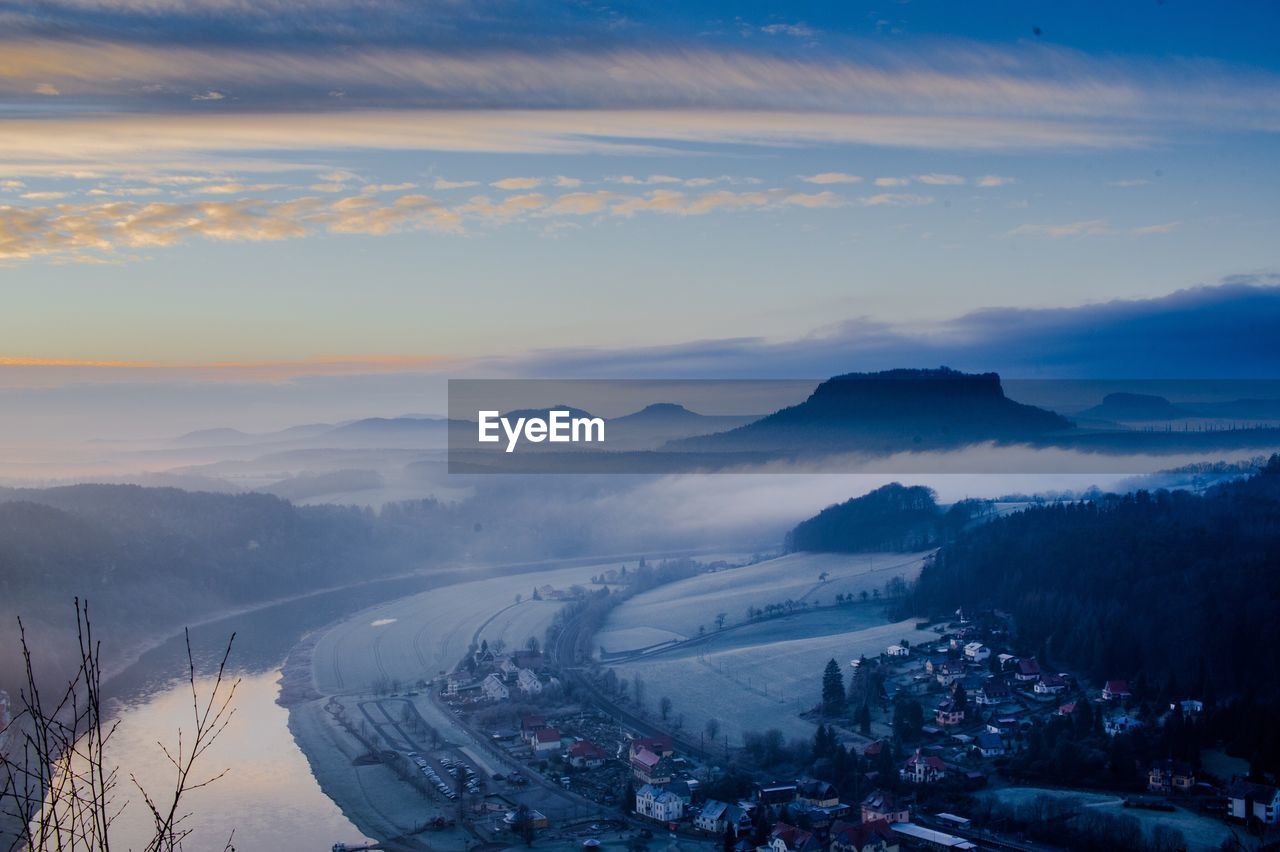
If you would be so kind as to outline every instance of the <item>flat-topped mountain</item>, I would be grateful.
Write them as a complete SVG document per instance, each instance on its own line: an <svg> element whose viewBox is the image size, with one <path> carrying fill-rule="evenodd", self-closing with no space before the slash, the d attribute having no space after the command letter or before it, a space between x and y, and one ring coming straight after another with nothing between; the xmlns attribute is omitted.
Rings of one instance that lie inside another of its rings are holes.
<svg viewBox="0 0 1280 852"><path fill-rule="evenodd" d="M942 367L938 369L900 369L874 373L851 373L823 381L805 401L724 433L672 442L668 448L685 451L746 450L792 452L849 450L890 451L898 449L945 448L986 441L1004 442L1036 439L1074 427L1062 415L1007 399L996 373L968 374Z"/></svg>
<svg viewBox="0 0 1280 852"><path fill-rule="evenodd" d="M1102 403L1079 413L1081 417L1122 422L1165 421L1195 416L1194 412L1175 404L1162 396L1140 393L1119 392L1107 394L1103 399Z"/></svg>

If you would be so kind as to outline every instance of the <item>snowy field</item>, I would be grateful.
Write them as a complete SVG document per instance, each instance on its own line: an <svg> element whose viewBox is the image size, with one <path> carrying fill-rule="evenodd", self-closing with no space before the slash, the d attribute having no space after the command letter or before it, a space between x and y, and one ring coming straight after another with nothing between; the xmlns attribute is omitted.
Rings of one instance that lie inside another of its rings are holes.
<svg viewBox="0 0 1280 852"><path fill-rule="evenodd" d="M879 591L894 577L915 579L926 554L822 554L798 553L740 568L705 574L642 593L614 610L594 643L614 653L697 636L700 628L713 632L717 613L725 613L728 626L747 621L747 609L791 600L817 604L832 604L838 594L857 595ZM824 583L818 579L825 571L829 576Z"/></svg>
<svg viewBox="0 0 1280 852"><path fill-rule="evenodd" d="M311 661L316 689L325 695L366 691L378 678L387 677L407 685L448 672L462 660L473 640L503 641L508 649L521 648L531 636L540 642L563 602L531 600L534 588L548 585L563 591L575 584L590 588L590 577L625 564L633 570L638 559L615 557L583 565L491 578L435 589L363 610L327 631L316 644ZM702 562L747 558L741 554L712 553L695 557Z"/></svg>
<svg viewBox="0 0 1280 852"><path fill-rule="evenodd" d="M789 738L811 738L817 728L797 715L820 701L822 669L831 657L840 662L847 679L850 661L862 655L873 657L898 640L915 636L915 620L885 624L874 605L798 614L726 631L703 644L613 666L619 678L628 679L638 675L643 679L647 707L652 713L663 695L671 699L675 716L684 716L684 728L697 736L709 718L717 719L731 746L741 745L743 733L776 728Z"/></svg>
<svg viewBox="0 0 1280 852"><path fill-rule="evenodd" d="M1031 787L1018 787L994 790L987 794L1005 803L1016 803L1033 799L1040 795L1079 800L1084 807L1097 809L1111 815L1131 815L1139 820L1148 836L1155 826L1163 824L1182 832L1191 852L1218 849L1231 833L1229 827L1221 820L1180 809L1172 812L1163 812L1123 807L1123 799L1116 795Z"/></svg>
<svg viewBox="0 0 1280 852"><path fill-rule="evenodd" d="M562 602L530 600L533 588L548 585L563 590L574 584L588 585L591 576L619 564L615 559L604 563L493 578L435 589L367 609L327 631L316 644L312 660L316 688L324 695L365 691L382 676L406 684L433 678L453 668L465 655L473 639L503 640L509 648L522 647L531 635L541 640Z"/></svg>

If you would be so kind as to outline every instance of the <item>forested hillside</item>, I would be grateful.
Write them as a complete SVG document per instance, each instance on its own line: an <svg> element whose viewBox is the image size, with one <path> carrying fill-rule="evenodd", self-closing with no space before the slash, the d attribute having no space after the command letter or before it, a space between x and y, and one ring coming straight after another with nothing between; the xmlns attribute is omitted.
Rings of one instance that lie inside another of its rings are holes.
<svg viewBox="0 0 1280 852"><path fill-rule="evenodd" d="M38 641L64 636L74 596L90 600L98 633L119 645L164 633L229 609L320 589L419 570L487 562L522 561L580 553L592 546L591 530L548 524L544 515L523 510L497 489L478 485L476 498L451 504L429 499L387 505L377 512L361 507L297 506L275 496L255 493L224 494L122 485L77 485L46 489L0 489L0 644L12 651L0 655L0 688L12 683L18 662L15 621L19 615Z"/></svg>
<svg viewBox="0 0 1280 852"><path fill-rule="evenodd" d="M941 549L916 584L910 607L920 614L950 613L957 608L1000 608L1012 614L1018 643L1029 653L1098 678L1129 678L1170 694L1202 690L1280 701L1280 682L1259 665L1280 642L1280 488L1280 456L1273 456L1264 469L1249 479L1215 486L1202 496L1186 492L1145 492L1034 508L972 528Z"/></svg>
<svg viewBox="0 0 1280 852"><path fill-rule="evenodd" d="M904 552L925 550L951 538L989 505L980 501L962 501L944 511L938 506L933 490L923 486L904 486L898 483L890 483L867 494L827 508L814 517L800 523L786 536L787 551L852 552Z"/></svg>

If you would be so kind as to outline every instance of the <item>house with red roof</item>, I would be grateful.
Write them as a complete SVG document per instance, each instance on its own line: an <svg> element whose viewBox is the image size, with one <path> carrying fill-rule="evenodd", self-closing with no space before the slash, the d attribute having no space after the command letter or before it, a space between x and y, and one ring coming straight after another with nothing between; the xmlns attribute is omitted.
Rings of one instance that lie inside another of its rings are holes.
<svg viewBox="0 0 1280 852"><path fill-rule="evenodd" d="M813 833L779 821L775 826L768 841L768 848L773 852L819 852L821 844Z"/></svg>
<svg viewBox="0 0 1280 852"><path fill-rule="evenodd" d="M831 832L830 852L898 852L900 846L897 837L887 822L880 819L860 824L837 823Z"/></svg>
<svg viewBox="0 0 1280 852"><path fill-rule="evenodd" d="M1101 694L1102 700L1106 701L1121 700L1126 700L1132 697L1127 681L1121 680L1109 680L1105 684Z"/></svg>
<svg viewBox="0 0 1280 852"><path fill-rule="evenodd" d="M631 765L634 776L644 784L659 786L670 783L672 776L672 761L642 746L638 751L634 752L631 757Z"/></svg>
<svg viewBox="0 0 1280 852"><path fill-rule="evenodd" d="M1019 660L1014 675L1015 679L1021 682L1033 682L1039 680L1041 674L1040 667L1035 657L1024 658Z"/></svg>
<svg viewBox="0 0 1280 852"><path fill-rule="evenodd" d="M569 764L577 768L597 768L603 765L608 757L607 753L597 745L587 740L582 740L572 744L568 750Z"/></svg>
<svg viewBox="0 0 1280 852"><path fill-rule="evenodd" d="M561 734L557 728L544 727L535 731L529 738L535 757L559 753L561 746Z"/></svg>
<svg viewBox="0 0 1280 852"><path fill-rule="evenodd" d="M641 749L647 749L657 754L661 757L671 757L674 753L673 739L669 736L661 735L650 737L640 737L630 741L630 750L633 755Z"/></svg>
<svg viewBox="0 0 1280 852"><path fill-rule="evenodd" d="M930 784L940 780L946 775L946 764L937 756L924 754L921 750L917 749L900 770L900 777L904 782L916 784Z"/></svg>

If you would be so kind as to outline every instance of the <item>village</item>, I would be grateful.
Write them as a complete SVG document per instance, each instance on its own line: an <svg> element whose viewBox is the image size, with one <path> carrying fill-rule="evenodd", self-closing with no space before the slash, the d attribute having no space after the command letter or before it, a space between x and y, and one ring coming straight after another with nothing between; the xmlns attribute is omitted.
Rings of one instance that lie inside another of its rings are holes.
<svg viewBox="0 0 1280 852"><path fill-rule="evenodd" d="M702 840L724 850L784 852L888 852L899 849L1053 849L1054 845L1016 827L1016 820L993 820L999 791L1019 782L1013 759L1030 751L1049 726L1083 727L1109 740L1194 720L1203 710L1202 699L1191 696L1158 709L1138 700L1127 682L1113 679L1092 690L1069 672L1048 671L1035 656L1019 656L1005 650L1008 617L999 612L957 613L952 622L921 626L921 637L889 644L878 658L854 658L838 669L838 688L830 690L830 662L824 676L824 701L805 715L851 759L857 778L850 785L847 766L833 773L830 759L798 758L790 762L816 771L779 780L745 748L713 746L716 732L662 731L667 716L652 718L620 698L599 706L604 690L577 690L532 637L525 647L509 651L483 643L441 686L441 698L470 725L484 730L493 743L535 776L595 803L624 821L689 841ZM1177 813L1224 825L1224 836L1273 833L1280 818L1280 789L1263 784L1199 773L1188 762L1163 756L1143 764L1143 789L1127 783L1118 790L1117 812L1142 817L1149 848L1200 848L1162 820ZM515 809L505 815L505 825L531 841L551 824L543 812ZM593 661L586 676L606 683L611 672Z"/></svg>

